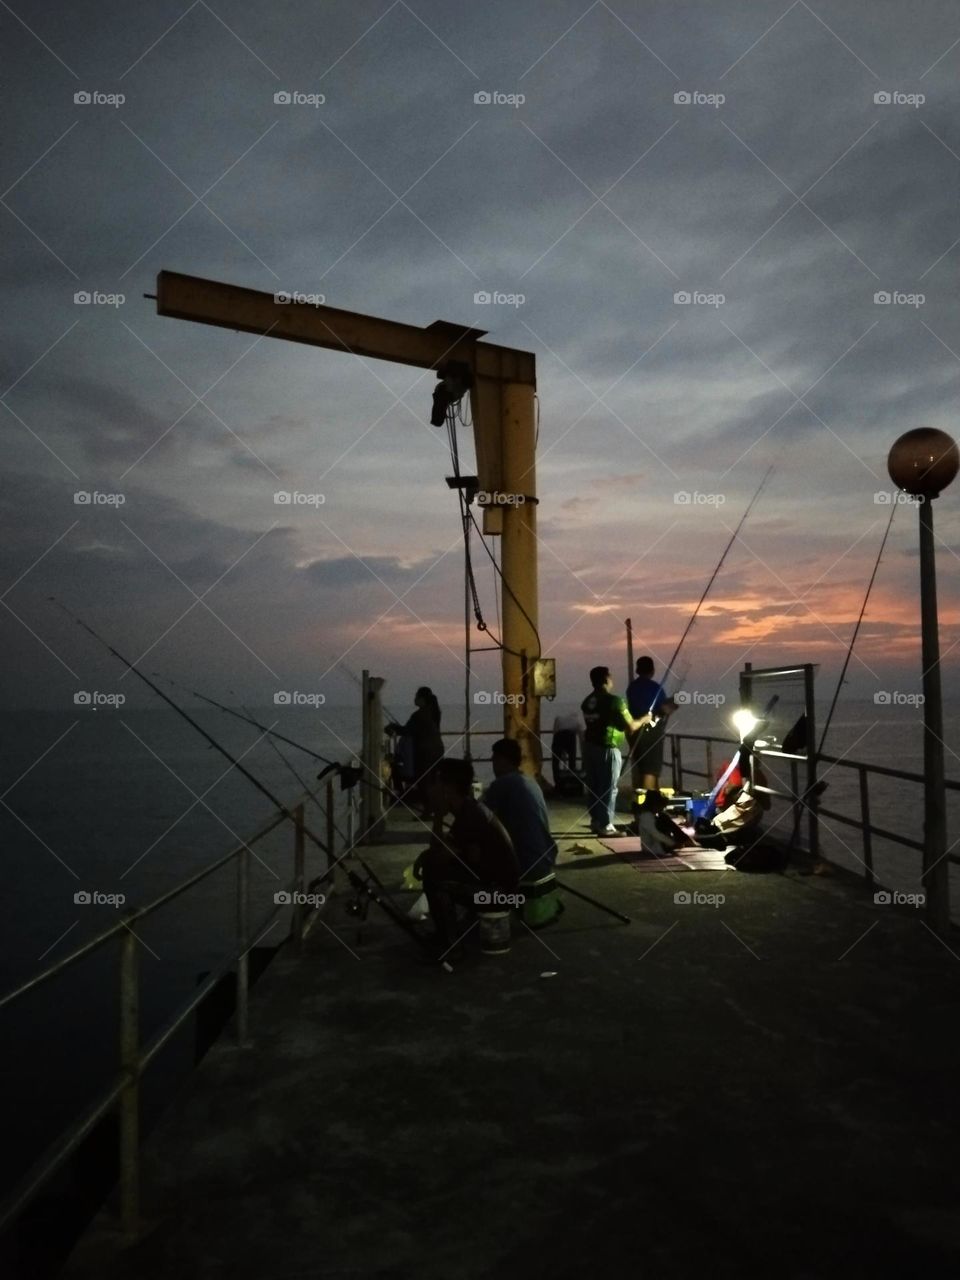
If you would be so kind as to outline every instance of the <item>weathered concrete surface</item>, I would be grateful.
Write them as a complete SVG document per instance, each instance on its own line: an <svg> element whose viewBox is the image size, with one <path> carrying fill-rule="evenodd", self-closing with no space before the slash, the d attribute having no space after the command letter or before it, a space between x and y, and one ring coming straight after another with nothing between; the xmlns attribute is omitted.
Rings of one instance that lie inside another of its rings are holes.
<svg viewBox="0 0 960 1280"><path fill-rule="evenodd" d="M149 1234L110 1262L102 1253L103 1232L90 1232L65 1275L79 1279L330 1280L473 1280L480 1277L808 1277L957 1274L960 1250L954 1174L960 948L935 939L915 913L875 905L869 892L838 880L717 873L640 875L617 859L570 856L569 882L624 909L635 921L627 928L569 897L562 922L539 935L519 937L508 957L491 959L474 952L452 976L421 966L407 939L372 907L361 945L339 904L311 939L302 963L281 957L256 989L251 1008L252 1048L216 1047L146 1147ZM412 856L410 844L369 854L388 880ZM679 890L726 896L720 906L674 903Z"/></svg>

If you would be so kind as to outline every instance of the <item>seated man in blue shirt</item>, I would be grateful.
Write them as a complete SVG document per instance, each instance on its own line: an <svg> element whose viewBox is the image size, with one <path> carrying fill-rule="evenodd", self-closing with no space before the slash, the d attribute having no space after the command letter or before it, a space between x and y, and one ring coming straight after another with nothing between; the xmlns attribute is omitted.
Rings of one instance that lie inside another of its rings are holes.
<svg viewBox="0 0 960 1280"><path fill-rule="evenodd" d="M521 749L519 742L512 739L501 739L494 743L492 750L492 762L495 778L483 794L482 800L506 828L513 844L520 870L521 880L538 880L552 872L557 855L557 845L550 833L548 813L542 790L534 780L520 771Z"/></svg>

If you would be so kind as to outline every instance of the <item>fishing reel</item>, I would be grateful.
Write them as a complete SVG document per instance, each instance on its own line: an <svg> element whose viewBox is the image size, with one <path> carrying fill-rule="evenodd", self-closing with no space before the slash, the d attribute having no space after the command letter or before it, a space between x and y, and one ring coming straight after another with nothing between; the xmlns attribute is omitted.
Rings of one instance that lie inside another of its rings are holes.
<svg viewBox="0 0 960 1280"><path fill-rule="evenodd" d="M359 783L363 775L363 766L343 765L336 763L331 763L317 774L317 781L322 781L332 772L337 772L339 776L341 791L345 791L353 788Z"/></svg>

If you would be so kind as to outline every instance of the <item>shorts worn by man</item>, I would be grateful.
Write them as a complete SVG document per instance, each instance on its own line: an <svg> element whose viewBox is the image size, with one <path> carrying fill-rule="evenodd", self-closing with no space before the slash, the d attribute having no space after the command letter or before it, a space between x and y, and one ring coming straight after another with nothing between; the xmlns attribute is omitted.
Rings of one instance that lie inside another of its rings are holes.
<svg viewBox="0 0 960 1280"><path fill-rule="evenodd" d="M553 869L558 850L550 831L548 811L541 788L533 779L520 771L521 753L520 743L512 739L502 739L494 743L491 754L495 779L484 792L483 801L502 823L510 837L517 858L521 879L531 881L547 876Z"/></svg>
<svg viewBox="0 0 960 1280"><path fill-rule="evenodd" d="M441 814L452 813L455 821L444 835L434 834L429 848L417 858L416 871L421 877L435 927L437 943L445 952L455 946L464 931L457 924L457 906L463 906L475 911L503 909L499 904L502 899L518 893L519 868L511 840L504 826L486 805L474 799L472 794L473 768L469 761L445 758L436 767L431 779L433 812Z"/></svg>
<svg viewBox="0 0 960 1280"><path fill-rule="evenodd" d="M617 835L614 819L617 787L622 764L622 753L626 730L637 731L652 720L648 713L637 720L630 714L626 702L612 692L613 680L608 667L594 667L589 674L594 691L580 704L586 726L584 737L584 768L588 799L588 815L591 831L596 835Z"/></svg>

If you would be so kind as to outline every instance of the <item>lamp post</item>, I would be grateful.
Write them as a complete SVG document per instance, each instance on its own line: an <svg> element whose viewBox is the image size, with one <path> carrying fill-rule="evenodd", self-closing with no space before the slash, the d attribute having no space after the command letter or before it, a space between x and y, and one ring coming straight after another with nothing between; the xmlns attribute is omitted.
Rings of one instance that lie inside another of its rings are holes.
<svg viewBox="0 0 960 1280"><path fill-rule="evenodd" d="M944 933L950 924L949 861L946 850L946 796L945 789L942 702L932 500L955 479L960 465L957 443L947 434L934 428L918 428L901 435L891 447L887 461L889 476L899 488L919 499L919 521L924 751L924 834L923 877L927 913L934 928Z"/></svg>

